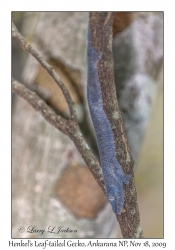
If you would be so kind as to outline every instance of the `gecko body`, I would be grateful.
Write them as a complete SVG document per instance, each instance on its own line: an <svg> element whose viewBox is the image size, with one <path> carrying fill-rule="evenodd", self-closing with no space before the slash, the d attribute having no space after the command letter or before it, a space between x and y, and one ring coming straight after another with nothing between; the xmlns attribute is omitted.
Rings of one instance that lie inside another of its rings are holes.
<svg viewBox="0 0 175 250"><path fill-rule="evenodd" d="M88 47L87 51L88 63L88 77L87 96L90 113L93 124L95 131L100 158L100 161L104 178L106 189L107 198L111 204L112 208L115 213L120 214L122 210L124 202L124 194L123 183L128 184L130 176L125 174L122 169L116 157L116 151L115 147L113 134L110 123L103 109L103 102L101 89L98 76L97 65L98 62L101 58L101 54L97 51L95 47L92 47L91 43L91 39L90 28L88 31Z"/></svg>

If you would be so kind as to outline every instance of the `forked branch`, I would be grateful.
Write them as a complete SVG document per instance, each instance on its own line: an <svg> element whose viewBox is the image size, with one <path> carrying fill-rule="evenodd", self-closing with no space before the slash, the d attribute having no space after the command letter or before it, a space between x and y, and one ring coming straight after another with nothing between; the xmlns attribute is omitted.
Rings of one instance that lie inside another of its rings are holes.
<svg viewBox="0 0 175 250"><path fill-rule="evenodd" d="M65 85L60 79L58 75L51 65L48 64L39 54L25 39L19 32L16 27L12 21L12 36L18 40L25 50L33 56L42 66L42 67L46 69L50 75L55 81L58 85L62 91L63 94L66 100L69 107L70 113L70 119L76 121L77 119L76 112L74 106L74 104L71 98L70 94L67 89Z"/></svg>

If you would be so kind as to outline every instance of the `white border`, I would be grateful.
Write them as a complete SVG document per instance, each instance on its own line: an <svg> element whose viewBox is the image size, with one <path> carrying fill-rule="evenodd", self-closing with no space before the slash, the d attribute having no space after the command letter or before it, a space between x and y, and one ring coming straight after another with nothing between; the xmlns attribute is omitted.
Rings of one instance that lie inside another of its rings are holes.
<svg viewBox="0 0 175 250"><path fill-rule="evenodd" d="M121 11L164 11L164 29L165 63L164 102L164 128L165 130L164 135L165 145L164 156L165 161L164 170L165 180L164 184L165 192L164 206L165 208L164 225L165 227L164 232L165 240L157 240L168 243L166 249L174 249L174 227L175 223L174 218L174 198L175 158L175 145L174 141L175 135L174 131L175 127L175 82L174 78L175 66L175 57L174 53L175 49L175 30L174 26L175 22L175 5L174 1L157 1L153 0L139 1L117 1L113 0L101 1L92 0L84 1L78 1L74 0L66 1L53 0L45 1L20 1L15 0L11 1L7 0L1 3L0 28L1 35L0 42L0 54L1 58L0 71L1 80L0 103L0 116L1 120L0 125L0 166L1 170L0 179L1 204L0 219L1 224L0 229L1 240L0 245L5 247L1 249L6 249L8 246L8 241L11 240L11 157L11 96L10 92L11 72L11 40L10 36L11 24L11 11L51 11L55 10L62 11L87 11L91 10L106 11L112 10ZM150 242L154 242L156 240L149 240Z"/></svg>

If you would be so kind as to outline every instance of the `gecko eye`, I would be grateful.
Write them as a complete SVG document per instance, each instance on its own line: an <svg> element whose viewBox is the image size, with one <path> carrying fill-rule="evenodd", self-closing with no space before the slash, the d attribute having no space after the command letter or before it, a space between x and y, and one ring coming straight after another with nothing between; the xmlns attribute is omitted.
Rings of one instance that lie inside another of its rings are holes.
<svg viewBox="0 0 175 250"><path fill-rule="evenodd" d="M108 198L111 202L112 200L113 202L114 198L113 196L109 196Z"/></svg>

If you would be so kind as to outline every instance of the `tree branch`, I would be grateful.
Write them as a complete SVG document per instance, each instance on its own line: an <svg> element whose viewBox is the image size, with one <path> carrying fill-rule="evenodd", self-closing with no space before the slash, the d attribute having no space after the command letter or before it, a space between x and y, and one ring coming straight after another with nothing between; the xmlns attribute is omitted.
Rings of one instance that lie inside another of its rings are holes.
<svg viewBox="0 0 175 250"><path fill-rule="evenodd" d="M67 120L58 115L46 104L44 100L39 97L36 93L30 90L25 86L14 79L12 77L12 92L20 96L26 100L32 107L42 115L45 120L46 120L56 128L66 135L69 136L74 143L82 157L92 173L92 174L103 191L105 194L105 188L102 171L101 172L101 167L99 163L89 148L82 134L78 124L74 121L70 120Z"/></svg>
<svg viewBox="0 0 175 250"><path fill-rule="evenodd" d="M12 36L18 39L26 51L36 58L37 61L44 67L57 83L61 89L69 106L71 116L69 120L66 120L59 116L37 95L22 84L13 79L12 80L12 91L22 97L36 110L51 124L65 134L71 138L81 155L87 165L92 173L97 182L102 189L105 194L105 186L102 172L101 167L98 161L89 148L82 134L77 121L76 111L75 111L73 102L69 93L66 87L63 82L59 78L59 77L53 68L40 56L38 52L33 49L31 45L26 42L24 38L19 32L14 24L12 22Z"/></svg>
<svg viewBox="0 0 175 250"><path fill-rule="evenodd" d="M55 113L45 102L44 100L39 97L36 93L30 90L25 86L14 79L12 77L12 92L22 97L37 111L51 124L65 134L68 134L69 128L68 129L69 126L68 121L63 118Z"/></svg>
<svg viewBox="0 0 175 250"><path fill-rule="evenodd" d="M77 119L76 112L74 106L74 104L68 91L66 87L62 81L60 79L56 72L52 67L52 66L47 63L39 54L39 53L32 48L32 47L19 32L16 27L12 21L12 35L13 37L18 39L18 40L25 50L29 53L41 64L43 68L45 68L58 85L61 89L64 96L68 104L70 112L70 119L76 121Z"/></svg>
<svg viewBox="0 0 175 250"><path fill-rule="evenodd" d="M124 238L142 238L142 230L140 224L140 218L137 199L137 195L135 185L133 168L134 164L134 161L130 153L127 142L124 126L120 112L116 96L116 92L114 78L114 67L112 49L112 25L115 12L91 12L89 18L89 24L91 35L91 46L95 47L98 52L101 56L101 58L97 64L97 68L99 80L99 83L101 87L103 103L103 108L110 123L113 134L116 151L116 157L118 161L122 167L125 173L131 175L130 181L128 185L123 184L125 193L125 200L122 212L120 215L116 214L117 218L119 222L122 234Z"/></svg>

